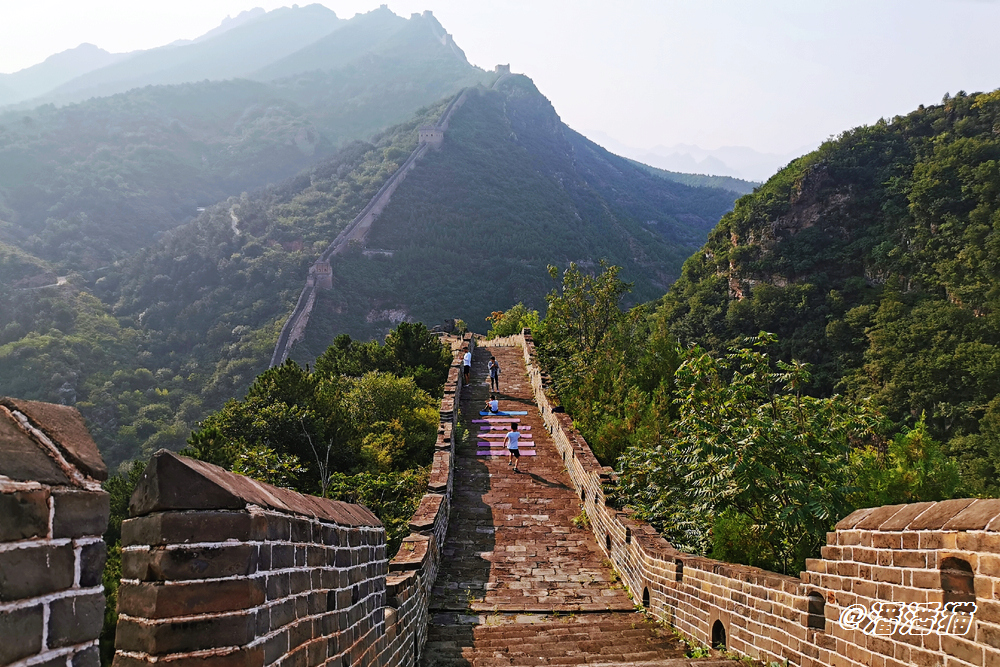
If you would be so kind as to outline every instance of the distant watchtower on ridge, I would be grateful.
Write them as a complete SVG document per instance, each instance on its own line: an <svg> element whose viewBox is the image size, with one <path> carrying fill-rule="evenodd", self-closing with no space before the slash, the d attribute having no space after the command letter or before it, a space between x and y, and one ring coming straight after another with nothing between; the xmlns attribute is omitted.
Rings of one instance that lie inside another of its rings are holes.
<svg viewBox="0 0 1000 667"><path fill-rule="evenodd" d="M435 126L429 125L425 125L418 128L418 138L419 144L427 144L434 148L438 148L443 144L444 130Z"/></svg>
<svg viewBox="0 0 1000 667"><path fill-rule="evenodd" d="M332 275L332 269L331 264L327 261L318 261L313 264L312 271L314 276L317 289L328 290L333 290Z"/></svg>

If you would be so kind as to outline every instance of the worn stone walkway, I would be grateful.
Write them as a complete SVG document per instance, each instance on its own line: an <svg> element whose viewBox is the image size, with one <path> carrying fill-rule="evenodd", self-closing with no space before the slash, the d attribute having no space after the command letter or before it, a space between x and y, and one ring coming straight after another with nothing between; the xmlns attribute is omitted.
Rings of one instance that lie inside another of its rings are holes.
<svg viewBox="0 0 1000 667"><path fill-rule="evenodd" d="M534 403L520 348L479 347L474 354L472 381L461 396L462 423L470 435L456 447L454 499L442 566L431 599L431 622L423 662L428 667L468 665L490 667L497 665L683 665L708 663L684 658L684 647L672 633L655 626L638 612L603 556L590 529L573 523L583 509ZM522 457L518 474L507 465L507 457L477 457L478 414L489 393L486 367L490 354L495 354L502 368L499 399L502 410L526 410L520 426L529 426L537 455Z"/></svg>

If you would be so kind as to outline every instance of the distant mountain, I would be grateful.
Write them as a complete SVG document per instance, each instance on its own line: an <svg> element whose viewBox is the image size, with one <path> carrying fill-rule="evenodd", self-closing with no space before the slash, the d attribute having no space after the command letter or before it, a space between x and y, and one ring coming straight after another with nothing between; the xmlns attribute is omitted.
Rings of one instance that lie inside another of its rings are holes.
<svg viewBox="0 0 1000 667"><path fill-rule="evenodd" d="M84 43L77 47L51 56L41 63L10 74L0 74L0 106L12 104L40 96L77 77L125 59L129 54L112 54L91 44Z"/></svg>
<svg viewBox="0 0 1000 667"><path fill-rule="evenodd" d="M345 36L347 43L335 68L290 76L269 83L247 80L207 81L171 86L150 86L63 107L43 106L36 109L0 112L0 217L11 224L0 227L0 240L17 245L66 271L96 268L134 252L160 234L195 215L197 208L283 179L327 157L345 142L367 138L386 127L410 118L415 111L469 85L496 78L456 55L456 47L439 36L440 25L428 14L406 20L379 9L346 22L327 41ZM277 11L244 23L211 40L177 49L199 48L238 38L252 28L255 41L262 42L276 21L295 18L297 9L281 15ZM355 37L380 22L393 25L389 35L374 45Z"/></svg>
<svg viewBox="0 0 1000 667"><path fill-rule="evenodd" d="M206 80L222 80L244 77L299 50L304 46L328 35L347 22L338 19L334 12L318 4L302 7L282 8L251 18L219 34L187 44L171 45L132 54L126 59L80 76L47 93L36 101L63 104L100 96L106 96L149 85L178 84Z"/></svg>
<svg viewBox="0 0 1000 667"><path fill-rule="evenodd" d="M748 194L761 184L727 176L717 176L674 172L656 168L634 160L628 161L649 171L655 175L680 183L694 187L711 187L729 190L738 194Z"/></svg>
<svg viewBox="0 0 1000 667"><path fill-rule="evenodd" d="M171 44L178 45L190 43L202 42L217 36L249 21L264 15L266 13L263 8L259 7L241 12L235 17L228 16L215 28L192 40L177 40Z"/></svg>
<svg viewBox="0 0 1000 667"><path fill-rule="evenodd" d="M668 147L660 145L651 148L640 148L623 143L600 131L590 130L587 134L608 150L650 166L677 173L728 176L752 182L762 182L793 159L812 149L814 146L806 146L788 153L763 153L747 147L736 146L722 147L718 149L706 149L690 144L678 144Z"/></svg>
<svg viewBox="0 0 1000 667"><path fill-rule="evenodd" d="M67 286L17 291L0 281L0 386L25 398L74 400L84 413L110 465L165 447L180 448L195 422L239 394L267 364L283 321L292 309L311 261L365 205L416 146L416 127L439 118L451 95L364 143L354 141L313 167L275 186L221 200L189 223L164 232L154 244L112 265L71 277ZM335 261L337 290L322 294L304 342L292 349L294 358L304 360L342 330L363 338L380 335L401 316L433 323L456 315L483 329L485 315L520 300L538 308L554 284L548 276L546 264L593 266L601 257L622 265L640 300L661 294L719 217L731 207L736 194L720 189L688 187L656 176L604 150L566 127L528 78L513 75L493 90L475 86L453 117L442 148L421 160L375 223L368 243L374 254L357 247ZM62 223L45 228L49 246L62 253L101 228ZM135 96L184 92L210 109L220 104L208 94L218 83L199 87L151 88L107 100L115 105L135 104ZM117 161L105 156L90 191L97 198L121 188L120 198L139 188L102 176ZM45 264L13 249L9 255L28 271L44 272ZM126 235L134 218L121 214L116 234ZM177 143L190 143L191 123L185 120ZM450 60L458 61L451 49L430 35ZM157 152L143 159L170 165ZM229 82L237 94L251 82ZM160 173L180 173L184 161Z"/></svg>

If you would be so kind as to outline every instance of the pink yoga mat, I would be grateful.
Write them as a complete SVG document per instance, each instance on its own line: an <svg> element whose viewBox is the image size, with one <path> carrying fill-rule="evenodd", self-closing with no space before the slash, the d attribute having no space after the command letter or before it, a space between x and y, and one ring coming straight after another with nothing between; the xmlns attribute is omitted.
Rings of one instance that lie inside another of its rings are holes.
<svg viewBox="0 0 1000 667"><path fill-rule="evenodd" d="M506 451L498 450L481 450L476 452L478 456L507 456ZM533 450L520 449L519 451L521 456L535 456L536 452Z"/></svg>
<svg viewBox="0 0 1000 667"><path fill-rule="evenodd" d="M480 426L480 431L508 431L510 430L508 426L493 425L491 426ZM528 431L532 429L530 425L525 426L519 426L519 431Z"/></svg>
<svg viewBox="0 0 1000 667"><path fill-rule="evenodd" d="M509 423L513 422L520 423L520 418L500 417L494 417L496 418L480 419L476 419L472 420L472 423L487 424L494 424Z"/></svg>
<svg viewBox="0 0 1000 667"><path fill-rule="evenodd" d="M502 432L497 433L479 433L477 437L483 439L491 439L503 441L507 436ZM527 440L531 440L532 438L531 434L523 434L519 437L521 441Z"/></svg>
<svg viewBox="0 0 1000 667"><path fill-rule="evenodd" d="M493 448L506 447L506 443L503 441L479 441L477 445L479 449L487 448L488 447ZM522 441L522 446L529 447L533 447L537 445L532 442L526 442Z"/></svg>

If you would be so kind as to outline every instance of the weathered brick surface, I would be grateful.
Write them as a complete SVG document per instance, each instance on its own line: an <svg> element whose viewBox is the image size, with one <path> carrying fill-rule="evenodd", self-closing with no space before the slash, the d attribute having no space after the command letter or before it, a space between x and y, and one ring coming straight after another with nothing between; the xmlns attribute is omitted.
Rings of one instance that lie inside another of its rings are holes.
<svg viewBox="0 0 1000 667"><path fill-rule="evenodd" d="M72 489L58 489L52 491L53 515L53 538L75 538L90 535L100 535L107 528L110 510L110 495L102 491L97 492Z"/></svg>
<svg viewBox="0 0 1000 667"><path fill-rule="evenodd" d="M48 534L49 512L49 492L47 488L11 491L7 493L0 493L0 517L4 517L0 524L0 542L8 542L37 537L44 537Z"/></svg>
<svg viewBox="0 0 1000 667"><path fill-rule="evenodd" d="M100 536L106 531L108 519L108 496L100 488L99 480L106 478L106 470L78 412L74 408L0 397L0 664L71 665L95 667L100 663L96 645L103 621L105 603L101 580L107 550Z"/></svg>

